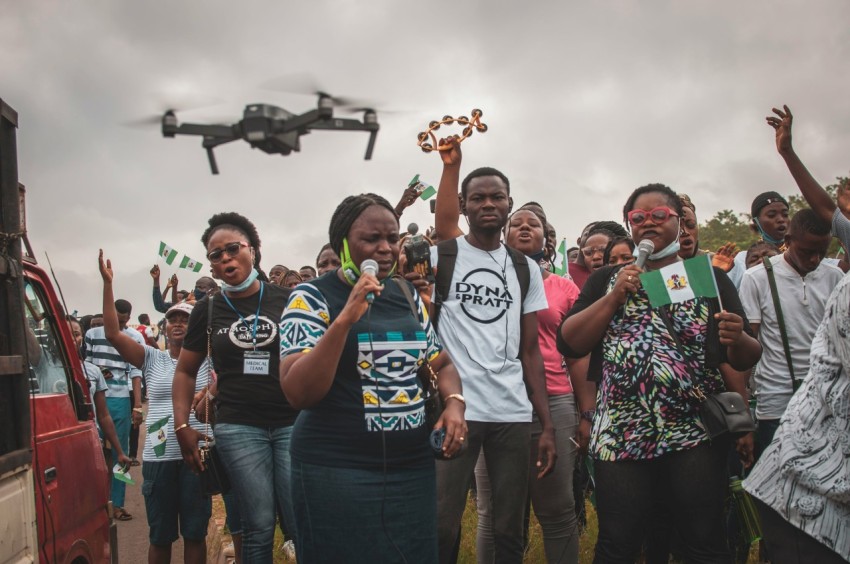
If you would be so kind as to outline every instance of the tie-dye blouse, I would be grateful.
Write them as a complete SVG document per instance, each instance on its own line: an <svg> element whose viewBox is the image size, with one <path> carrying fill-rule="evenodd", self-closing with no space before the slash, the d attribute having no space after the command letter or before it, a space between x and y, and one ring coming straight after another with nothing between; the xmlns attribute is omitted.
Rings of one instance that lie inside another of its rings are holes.
<svg viewBox="0 0 850 564"><path fill-rule="evenodd" d="M665 307L670 324L680 340L684 358L680 353L660 311L651 307L642 287L637 294L630 295L626 304L618 309L592 354L590 374L596 373L599 380L596 414L593 423L589 448L593 457L603 461L642 460L656 458L666 453L688 449L709 440L698 415L698 404L692 392L695 382L706 395L726 389L718 368L720 362L726 362L725 347L721 347L713 314L718 311L717 301L701 298ZM581 311L612 290L617 268L605 267L595 272L588 280L568 317ZM725 310L741 315L748 334L749 326L734 287L722 271L714 269ZM564 356L574 356L563 341L558 340Z"/></svg>

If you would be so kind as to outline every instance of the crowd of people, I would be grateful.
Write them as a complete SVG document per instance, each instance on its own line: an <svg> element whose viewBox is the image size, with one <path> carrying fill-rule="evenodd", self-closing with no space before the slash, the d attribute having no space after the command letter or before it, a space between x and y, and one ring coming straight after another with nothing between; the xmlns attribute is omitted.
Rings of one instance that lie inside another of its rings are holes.
<svg viewBox="0 0 850 564"><path fill-rule="evenodd" d="M349 195L335 209L314 266L261 268L261 237L251 220L235 212L215 214L200 237L212 271L184 292L174 276L161 291L159 267L151 269L153 307L165 315L159 331L140 315L139 331L128 326L132 306L114 295L115 272L102 250L103 313L70 322L89 376L98 426L118 467L137 463L138 429L146 412L142 473L152 563L170 562L172 543L183 536L185 562L204 562L211 506L204 479L211 463L201 449L212 442L230 483L224 497L237 562L272 562L277 526L299 562L456 562L459 553L462 518L472 490L478 515L476 547L478 562L523 562L531 510L540 524L547 563L576 563L587 518L585 494L592 488L599 526L594 562L668 562L671 555L686 562L745 562L751 547L730 529L729 478L742 478L762 520L763 557L775 563L850 561L850 287L846 249L850 248L850 185L839 186L837 202L813 178L791 146L792 114L786 106L768 117L776 145L808 206L789 217L789 201L776 191L753 194L751 217L756 243L738 253L732 243L712 251L700 247L696 200L659 182L638 187L625 199L622 218L594 220L581 231L564 275L555 274L557 236L549 218L557 212L532 201L514 209L509 178L494 167L475 168L461 179L462 153L458 138L441 139L443 168L424 271L412 244L423 237L402 232L398 220L417 195L407 190L396 206L377 194ZM703 255L709 260L717 294L654 306L641 276ZM709 435L701 408L706 396L733 391L753 410L755 433ZM124 482L113 478L111 494L117 520L133 518L124 508ZM842 261L825 258L834 236L846 250Z"/></svg>

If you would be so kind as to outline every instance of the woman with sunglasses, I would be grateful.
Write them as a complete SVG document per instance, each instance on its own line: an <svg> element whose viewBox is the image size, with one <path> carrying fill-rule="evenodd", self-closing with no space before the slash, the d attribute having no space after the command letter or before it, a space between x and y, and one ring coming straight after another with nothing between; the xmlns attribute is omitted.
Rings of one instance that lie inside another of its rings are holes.
<svg viewBox="0 0 850 564"><path fill-rule="evenodd" d="M292 489L297 525L297 561L311 563L384 562L432 563L437 561L437 500L434 455L429 444L419 372L427 373L426 361L438 375L439 392L445 401L445 410L434 428L446 430L442 453L449 457L456 455L466 438L465 404L457 371L442 347L415 290L408 282L392 278L399 255L399 224L391 204L373 193L346 197L332 215L328 239L342 261L342 268L296 287L280 323L281 345L280 384L293 405L303 409L292 435ZM377 264L377 273L361 272L359 267L369 258Z"/></svg>
<svg viewBox="0 0 850 564"><path fill-rule="evenodd" d="M597 405L581 405L582 419L591 424L589 451L595 462L599 535L596 547L596 562L634 562L638 555L654 499L665 499L682 538L684 560L691 562L724 562L729 560L724 519L724 501L727 484L726 460L731 438L710 440L700 420L694 387L707 395L726 390L744 392L744 380L734 377L724 380L719 367L727 363L737 370L747 370L758 361L762 348L752 336L735 288L721 269L713 269L725 310L720 310L717 299L699 298L653 309L638 277L643 270L635 264L603 267L590 276L578 300L559 329L559 347L564 356L576 358L591 354L589 374L600 374ZM681 203L673 189L658 183L635 189L623 209L635 241L651 240L656 250L646 261L645 270L657 270L678 261Z"/></svg>
<svg viewBox="0 0 850 564"><path fill-rule="evenodd" d="M187 426L197 370L207 357L208 326L211 331L211 361L217 377L215 404L215 440L239 505L243 532L242 551L243 563L272 562L276 506L282 508L286 531L296 531L291 509L289 480L290 472L289 442L297 411L289 405L278 384L279 346L278 322L291 290L270 284L260 269L260 240L255 227L248 219L236 213L221 213L212 217L201 239L206 248L214 277L221 281L221 293L213 297L212 319L208 320L209 296L198 302L192 313L175 375L174 388L174 423L184 460L196 471L201 471L198 444L203 435Z"/></svg>

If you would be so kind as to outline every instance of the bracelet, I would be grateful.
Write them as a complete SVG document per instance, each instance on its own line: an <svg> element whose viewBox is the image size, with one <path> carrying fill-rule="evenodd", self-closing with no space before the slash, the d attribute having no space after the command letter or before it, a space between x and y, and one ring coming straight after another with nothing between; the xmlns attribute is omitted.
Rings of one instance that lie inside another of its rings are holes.
<svg viewBox="0 0 850 564"><path fill-rule="evenodd" d="M593 409L589 410L581 411L580 415L581 419L585 420L589 422L593 422L593 419L596 413L596 409Z"/></svg>
<svg viewBox="0 0 850 564"><path fill-rule="evenodd" d="M174 432L177 433L177 431L181 430L185 428L189 427L189 423L185 423L179 426L174 429Z"/></svg>
<svg viewBox="0 0 850 564"><path fill-rule="evenodd" d="M454 399L458 400L465 405L466 403L465 399L462 395L458 393L454 393L449 395L445 397L443 401L446 402L450 399Z"/></svg>
<svg viewBox="0 0 850 564"><path fill-rule="evenodd" d="M138 413L142 414L144 413L143 408L140 407L136 407L135 409L134 407L132 411Z"/></svg>

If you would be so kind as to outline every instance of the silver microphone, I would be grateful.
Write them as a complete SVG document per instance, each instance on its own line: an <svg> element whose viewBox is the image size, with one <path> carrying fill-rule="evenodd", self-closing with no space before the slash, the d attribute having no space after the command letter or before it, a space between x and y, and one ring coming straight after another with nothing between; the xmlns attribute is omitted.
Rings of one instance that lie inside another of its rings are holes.
<svg viewBox="0 0 850 564"><path fill-rule="evenodd" d="M648 257L653 253L654 249L654 244L651 240L647 239L642 239L639 243L637 247L637 252L638 252L636 260L634 264L638 267L642 269Z"/></svg>
<svg viewBox="0 0 850 564"><path fill-rule="evenodd" d="M361 274L366 274L368 273L377 276L378 272L378 265L376 261L372 259L367 259L362 262L360 266L360 270ZM367 303L371 304L374 302L375 296L373 292L369 292L366 296Z"/></svg>

